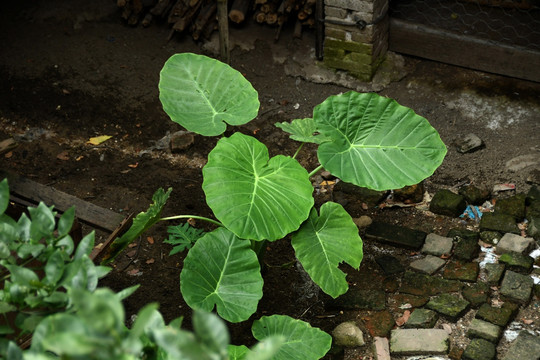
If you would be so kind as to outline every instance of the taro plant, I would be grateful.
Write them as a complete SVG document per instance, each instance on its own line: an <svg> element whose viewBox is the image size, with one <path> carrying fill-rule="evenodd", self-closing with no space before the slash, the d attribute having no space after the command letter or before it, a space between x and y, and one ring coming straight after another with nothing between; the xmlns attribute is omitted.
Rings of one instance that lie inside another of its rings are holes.
<svg viewBox="0 0 540 360"><path fill-rule="evenodd" d="M186 256L180 276L181 292L187 304L194 309L210 311L215 308L221 317L232 322L244 321L254 313L262 296L263 281L258 256L266 241L276 241L290 234L297 259L316 284L326 293L335 298L348 291L346 275L338 266L345 262L355 269L359 268L363 255L362 241L350 216L341 205L333 202L324 203L319 209L314 208L313 190L310 178L323 168L343 181L377 190L396 189L415 184L430 176L441 163L446 153L446 148L435 129L422 117L391 99L372 93L352 92L331 96L314 109L312 118L294 120L290 123L277 123L278 127L289 133L291 138L302 143L310 142L318 144L317 154L320 165L310 171L304 169L296 159L298 151L293 156L279 155L270 158L268 148L254 137L237 132L228 137L221 137L209 155L203 170L203 188L207 202L216 219L208 219L193 215L181 215L160 219L167 220L193 217L207 220L218 225L217 229L198 238ZM242 125L256 118L259 108L258 93L240 73L224 63L204 56L186 53L173 55L165 64L160 75L160 100L170 118L192 132L206 136L221 136L229 125ZM133 238L126 236L108 257L110 262Z"/></svg>

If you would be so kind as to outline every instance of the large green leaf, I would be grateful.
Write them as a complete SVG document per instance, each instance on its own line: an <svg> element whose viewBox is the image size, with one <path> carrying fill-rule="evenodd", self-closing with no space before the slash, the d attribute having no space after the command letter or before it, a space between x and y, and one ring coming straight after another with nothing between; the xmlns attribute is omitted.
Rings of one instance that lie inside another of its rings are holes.
<svg viewBox="0 0 540 360"><path fill-rule="evenodd" d="M275 126L290 134L290 138L297 141L301 142L305 142L321 144L323 142L329 140L323 136L316 134L317 132L316 124L313 118L305 118L303 119L295 119L289 123L287 122L275 123Z"/></svg>
<svg viewBox="0 0 540 360"><path fill-rule="evenodd" d="M318 158L324 168L345 181L364 187L380 190L400 188L417 183L431 175L442 162L446 152L446 148L439 135L426 119L416 114L410 109L400 105L394 100L372 93L360 93L352 92L330 97L315 107L313 117L320 133L332 139L332 141L321 144L318 150Z"/></svg>
<svg viewBox="0 0 540 360"><path fill-rule="evenodd" d="M247 320L256 310L258 302L262 296L263 279L260 273L260 268L256 254L250 247L250 242L239 238L225 228L220 228L206 234L197 241L184 260L184 266L180 276L181 292L187 304L192 308L197 310L212 311L215 305L219 316L231 322L237 322Z"/></svg>
<svg viewBox="0 0 540 360"><path fill-rule="evenodd" d="M236 322L247 320L257 309L257 304L261 298L263 282L256 253L250 249L250 241L242 240L226 229L219 228L199 238L184 260L184 266L180 275L180 289L187 304L192 308L197 310L210 311L216 306L218 314L227 321Z"/></svg>
<svg viewBox="0 0 540 360"><path fill-rule="evenodd" d="M7 178L6 178L1 181L0 182L0 215L4 213L8 206L9 202L9 189L8 185Z"/></svg>
<svg viewBox="0 0 540 360"><path fill-rule="evenodd" d="M233 125L239 125L247 123L256 117L260 105L257 92L241 73L224 63L206 56L189 53L175 54L166 62L160 74L159 88L161 101L164 109L171 119L189 130L205 136L213 136L222 134L226 129L226 123Z"/></svg>
<svg viewBox="0 0 540 360"><path fill-rule="evenodd" d="M115 239L111 244L107 252L103 257L102 264L107 264L113 261L125 248L145 231L155 224L159 220L162 210L166 203L173 188L169 188L166 192L161 188L154 193L152 198L153 202L147 211L139 213L133 220L131 227L120 237Z"/></svg>
<svg viewBox="0 0 540 360"><path fill-rule="evenodd" d="M289 233L297 229L308 216L314 201L312 195L313 189L307 172L295 159L281 155L270 158L266 146L254 138L240 133L235 133L229 138L222 138L210 153L207 164L203 169L203 187L207 202L217 218L229 229L239 237L244 239L265 240L271 241L282 238Z"/></svg>
<svg viewBox="0 0 540 360"><path fill-rule="evenodd" d="M252 327L252 333L257 340L261 341L272 336L280 336L284 338L284 342L279 349L277 353L271 358L274 360L317 360L323 357L331 347L332 337L319 329L311 327L308 323L282 315L272 315L255 321Z"/></svg>
<svg viewBox="0 0 540 360"><path fill-rule="evenodd" d="M346 262L357 270L363 257L363 245L362 240L358 234L358 229L349 214L338 203L328 202L321 206L319 217L316 210L312 210L309 218L293 236L291 242L297 258L315 283L319 285L324 292L335 298L349 290L345 274L338 267L341 262Z"/></svg>

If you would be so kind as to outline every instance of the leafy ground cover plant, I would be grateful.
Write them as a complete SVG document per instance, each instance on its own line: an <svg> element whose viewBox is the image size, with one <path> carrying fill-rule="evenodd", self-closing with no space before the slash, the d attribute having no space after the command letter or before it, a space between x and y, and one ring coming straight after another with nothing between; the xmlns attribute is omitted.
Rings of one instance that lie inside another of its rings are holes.
<svg viewBox="0 0 540 360"><path fill-rule="evenodd" d="M28 207L29 217L24 214L16 221L5 213L9 203L9 192L7 179L0 181L0 270L2 274L0 285L0 309L2 317L0 328L0 359L19 360L81 359L164 360L255 360L288 359L289 354L301 353L312 354L314 358L323 356L331 339L329 335L302 321L279 315L264 317L254 322L252 329L254 337L260 341L253 347L231 345L228 331L224 322L214 314L195 310L192 320L194 332L181 329L182 317L165 324L157 304L149 304L139 311L131 328L126 327L125 311L121 301L136 290L137 285L116 293L107 288L98 288L98 279L108 273L109 267L95 266L88 256L94 245L94 233L88 234L76 247L69 234L74 220L74 209L69 209L55 222L55 211L41 203L35 208ZM17 335L32 334L31 347L23 350L16 343ZM8 314L16 314L14 324L8 321ZM193 240L199 231L188 231Z"/></svg>
<svg viewBox="0 0 540 360"><path fill-rule="evenodd" d="M355 269L359 268L363 255L362 241L350 216L338 203L328 202L315 210L310 177L324 168L343 181L377 190L396 189L415 184L430 176L441 163L447 151L437 132L427 120L393 100L373 93L351 92L330 97L314 108L313 118L299 119L275 125L290 134L291 138L302 143L310 142L318 144L317 154L320 165L311 171L304 169L296 159L299 150L293 156L279 155L270 158L267 147L254 137L237 132L228 137L222 137L208 156L208 161L203 170L203 188L207 202L217 220L191 215L181 215L160 219L170 220L190 217L207 220L217 225L217 229L198 238L187 254L180 276L181 292L187 304L194 309L210 311L215 308L221 317L232 322L244 321L254 313L262 296L263 281L258 257L266 241L276 241L290 234L297 259L316 284L326 293L335 298L347 291L346 274L339 269L340 263L346 263ZM160 100L170 118L192 132L206 136L221 136L229 125L242 125L255 118L259 108L258 93L241 74L226 64L204 56L186 53L173 55L165 64L160 75ZM132 239L127 235L108 257L110 262ZM297 359L318 358L303 355Z"/></svg>

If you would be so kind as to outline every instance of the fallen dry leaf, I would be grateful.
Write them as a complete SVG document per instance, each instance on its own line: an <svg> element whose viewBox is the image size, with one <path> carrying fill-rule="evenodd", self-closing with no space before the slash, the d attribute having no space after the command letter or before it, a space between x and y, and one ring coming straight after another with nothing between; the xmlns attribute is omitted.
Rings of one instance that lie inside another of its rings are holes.
<svg viewBox="0 0 540 360"><path fill-rule="evenodd" d="M74 160L78 161L82 160L84 157L85 156L80 155L82 156L79 156Z"/></svg>
<svg viewBox="0 0 540 360"><path fill-rule="evenodd" d="M134 164L128 164L128 167L133 168L137 168L138 166L138 162Z"/></svg>
<svg viewBox="0 0 540 360"><path fill-rule="evenodd" d="M126 169L128 170L119 171L123 174L126 174L130 172L132 170L130 169Z"/></svg>
<svg viewBox="0 0 540 360"><path fill-rule="evenodd" d="M411 312L408 310L406 310L401 317L400 317L395 321L397 325L397 326L401 326L405 324L408 320L410 316Z"/></svg>
<svg viewBox="0 0 540 360"><path fill-rule="evenodd" d="M533 323L534 321L531 319L527 319L523 318L522 321L524 324L529 325Z"/></svg>
<svg viewBox="0 0 540 360"><path fill-rule="evenodd" d="M146 264L153 264L155 261L155 259L153 258L149 259L146 261Z"/></svg>
<svg viewBox="0 0 540 360"><path fill-rule="evenodd" d="M13 153L14 152L10 151L3 156L8 159L12 157L13 155Z"/></svg>
<svg viewBox="0 0 540 360"><path fill-rule="evenodd" d="M107 135L103 135L101 136L93 137L88 140L87 143L88 144L94 145L98 145L106 141L111 138L113 137L108 135Z"/></svg>
<svg viewBox="0 0 540 360"><path fill-rule="evenodd" d="M133 250L128 252L126 255L131 258L132 257L134 257L136 255L137 251L136 249Z"/></svg>
<svg viewBox="0 0 540 360"><path fill-rule="evenodd" d="M137 245L137 243L131 243L127 246L130 248L136 247Z"/></svg>
<svg viewBox="0 0 540 360"><path fill-rule="evenodd" d="M130 270L127 272L129 274L127 275L136 276L142 275L142 272L139 271L139 269L135 269L137 268Z"/></svg>
<svg viewBox="0 0 540 360"><path fill-rule="evenodd" d="M153 237L149 236L148 235L147 240L149 244L154 244L154 240Z"/></svg>
<svg viewBox="0 0 540 360"><path fill-rule="evenodd" d="M68 151L63 151L57 155L57 159L64 161L70 160L69 159L69 155Z"/></svg>

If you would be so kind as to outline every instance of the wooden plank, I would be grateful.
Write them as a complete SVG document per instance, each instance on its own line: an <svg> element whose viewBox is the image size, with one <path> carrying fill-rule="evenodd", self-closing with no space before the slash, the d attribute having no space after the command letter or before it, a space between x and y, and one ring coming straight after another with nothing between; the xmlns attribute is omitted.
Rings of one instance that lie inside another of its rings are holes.
<svg viewBox="0 0 540 360"><path fill-rule="evenodd" d="M532 81L540 82L540 51L536 51L473 37L460 35L424 25L408 22L404 20L392 18L390 22L389 43L389 50L396 52L474 69Z"/></svg>
<svg viewBox="0 0 540 360"><path fill-rule="evenodd" d="M75 205L76 216L80 221L93 227L109 232L113 232L124 219L124 216L112 211L87 202L76 197L55 189L52 187L43 185L19 175L0 170L0 179L8 178L10 192L17 194L20 197L35 203L43 202L48 205L54 205L57 210L62 212Z"/></svg>

